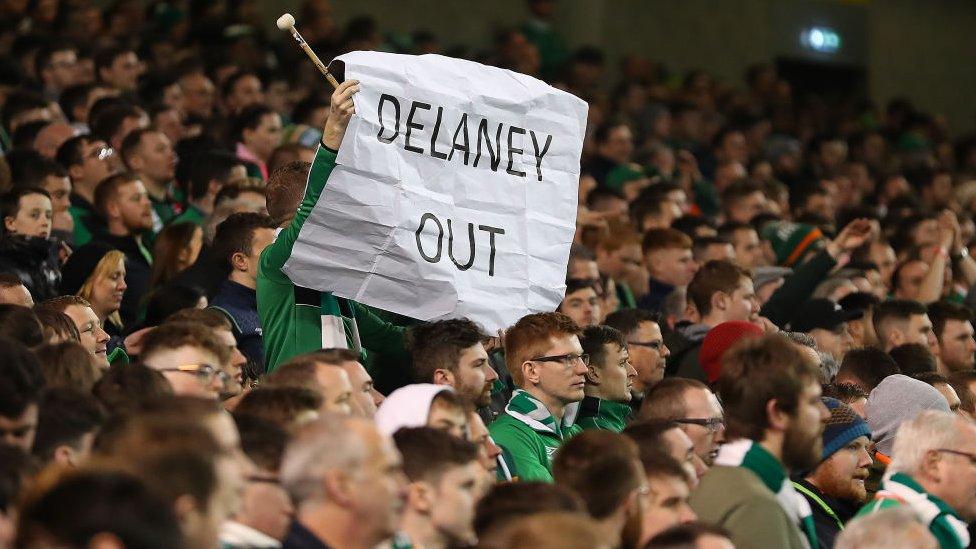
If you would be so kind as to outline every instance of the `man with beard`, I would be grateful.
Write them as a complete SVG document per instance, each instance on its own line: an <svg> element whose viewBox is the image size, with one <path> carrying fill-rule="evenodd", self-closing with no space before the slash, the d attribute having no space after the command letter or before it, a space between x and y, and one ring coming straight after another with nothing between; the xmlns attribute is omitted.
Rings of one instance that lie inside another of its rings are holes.
<svg viewBox="0 0 976 549"><path fill-rule="evenodd" d="M924 523L943 549L968 547L970 539L966 523L976 518L976 426L971 421L943 411L927 410L919 413L916 417L901 424L896 436L892 461L875 499L862 508L858 516L868 515L887 508L902 507L909 509Z"/></svg>
<svg viewBox="0 0 976 549"><path fill-rule="evenodd" d="M585 329L580 342L584 352L590 356L590 360L586 377L585 396L581 404L577 423L584 429L602 429L621 433L632 413L629 403L631 398L631 389L637 373L630 361L626 341L620 331L607 326L592 326Z"/></svg>
<svg viewBox="0 0 976 549"><path fill-rule="evenodd" d="M726 438L731 441L722 446L713 466L702 478L689 502L702 521L719 525L729 530L736 546L793 548L818 547L815 528L809 507L789 481L789 471L810 470L821 458L823 423L830 415L822 402L817 368L810 359L785 337L774 334L759 338L743 340L726 352L717 386L725 410Z"/></svg>
<svg viewBox="0 0 976 549"><path fill-rule="evenodd" d="M100 242L124 253L126 270L125 281L127 288L122 301L120 312L124 324L129 325L138 319L140 311L140 301L149 290L152 265L153 260L151 251L143 240L143 236L153 229L152 207L146 188L138 177L130 173L122 173L105 178L94 190L94 207L106 222L105 231L96 233L92 242Z"/></svg>
<svg viewBox="0 0 976 549"><path fill-rule="evenodd" d="M636 445L623 435L606 431L587 431L567 442L557 453L553 463L553 474L556 484L567 487L577 493L583 501L590 516L597 521L601 537L609 542L611 546L626 549L640 547L641 523L644 512L644 500L650 492L643 470Z"/></svg>
<svg viewBox="0 0 976 549"><path fill-rule="evenodd" d="M793 485L808 502L811 508L821 549L830 549L844 526L856 513L858 508L867 498L865 483L873 459L869 453L870 431L866 422L849 406L835 399L824 397L823 401L830 413L822 438L823 450L821 463L811 472L804 477L793 481Z"/></svg>
<svg viewBox="0 0 976 549"><path fill-rule="evenodd" d="M490 364L483 342L485 335L475 323L465 318L432 322L412 327L407 336L417 383L428 383L451 386L462 401L477 408L486 408L491 402L491 390L498 376Z"/></svg>
<svg viewBox="0 0 976 549"><path fill-rule="evenodd" d="M928 305L928 315L932 323L934 332L938 341L940 362L945 369L945 373L968 370L972 370L976 364L976 339L974 339L973 314L967 307L948 301L940 301Z"/></svg>

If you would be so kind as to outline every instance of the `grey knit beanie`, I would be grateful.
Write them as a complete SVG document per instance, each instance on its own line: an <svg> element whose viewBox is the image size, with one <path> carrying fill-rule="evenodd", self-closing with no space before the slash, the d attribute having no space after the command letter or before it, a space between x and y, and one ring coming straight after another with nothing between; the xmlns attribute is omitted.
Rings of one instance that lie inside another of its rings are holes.
<svg viewBox="0 0 976 549"><path fill-rule="evenodd" d="M949 412L948 403L938 390L926 383L901 374L894 374L885 378L869 395L866 408L867 420L878 450L887 456L891 457L896 432L901 423L914 418L923 410L937 410Z"/></svg>

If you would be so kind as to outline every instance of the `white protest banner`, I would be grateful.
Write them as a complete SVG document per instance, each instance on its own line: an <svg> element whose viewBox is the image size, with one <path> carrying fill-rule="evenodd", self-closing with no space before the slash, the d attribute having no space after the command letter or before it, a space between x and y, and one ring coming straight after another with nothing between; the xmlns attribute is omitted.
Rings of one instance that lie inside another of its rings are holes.
<svg viewBox="0 0 976 549"><path fill-rule="evenodd" d="M359 80L361 89L354 98L356 113L347 128L330 181L303 227L284 270L294 283L422 320L467 316L491 332L509 326L528 313L555 310L564 295L567 258L575 228L580 157L588 110L585 101L534 78L473 62L434 55L414 56L357 51L337 58L345 64L345 78Z"/></svg>

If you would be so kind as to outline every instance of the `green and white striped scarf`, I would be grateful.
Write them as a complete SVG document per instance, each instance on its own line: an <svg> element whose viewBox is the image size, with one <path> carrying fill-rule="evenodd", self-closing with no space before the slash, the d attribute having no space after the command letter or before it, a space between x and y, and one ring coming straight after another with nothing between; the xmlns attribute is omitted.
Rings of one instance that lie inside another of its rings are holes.
<svg viewBox="0 0 976 549"><path fill-rule="evenodd" d="M753 472L776 497L783 509L796 523L805 535L810 548L818 548L818 542L810 504L794 488L780 461L760 445L749 439L742 439L722 445L714 465L745 468Z"/></svg>
<svg viewBox="0 0 976 549"><path fill-rule="evenodd" d="M888 474L882 481L882 489L877 492L875 499L864 508L870 512L874 512L885 507L884 502L890 500L909 507L928 527L943 549L952 548L962 549L969 546L970 538L967 525L947 503L928 493L913 478L903 473L897 472Z"/></svg>
<svg viewBox="0 0 976 549"><path fill-rule="evenodd" d="M573 425L579 409L579 403L568 404L565 408L562 420L558 423L544 404L522 389L517 389L505 409L506 414L524 423L536 431L553 434L563 440L562 430Z"/></svg>

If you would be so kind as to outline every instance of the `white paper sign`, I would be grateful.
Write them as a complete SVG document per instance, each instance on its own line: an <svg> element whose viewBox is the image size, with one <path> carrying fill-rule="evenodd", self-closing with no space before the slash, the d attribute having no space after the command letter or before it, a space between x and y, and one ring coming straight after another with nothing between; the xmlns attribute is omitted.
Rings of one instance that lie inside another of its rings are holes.
<svg viewBox="0 0 976 549"><path fill-rule="evenodd" d="M345 78L359 80L361 89L355 96L356 111L341 145L336 166L317 205L305 223L284 270L295 283L422 320L467 316L491 332L511 325L525 314L555 310L563 297L568 256L575 229L580 158L588 108L583 100L531 77L477 63L434 55L414 56L355 51L337 58L345 63Z"/></svg>

